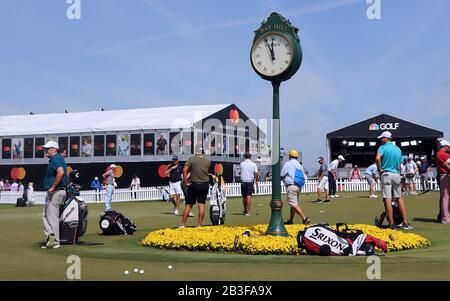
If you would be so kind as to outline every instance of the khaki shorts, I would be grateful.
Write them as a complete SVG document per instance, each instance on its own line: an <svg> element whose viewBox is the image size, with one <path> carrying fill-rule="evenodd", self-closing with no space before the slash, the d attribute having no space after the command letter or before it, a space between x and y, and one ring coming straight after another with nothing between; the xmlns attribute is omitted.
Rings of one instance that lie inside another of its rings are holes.
<svg viewBox="0 0 450 301"><path fill-rule="evenodd" d="M329 189L329 185L328 176L324 176L318 184L317 188L324 190L328 190Z"/></svg>
<svg viewBox="0 0 450 301"><path fill-rule="evenodd" d="M299 201L298 198L301 191L301 188L295 185L289 185L287 188L287 194L288 204L291 206L298 206Z"/></svg>
<svg viewBox="0 0 450 301"><path fill-rule="evenodd" d="M386 172L381 175L381 183L383 195L383 198L388 199L393 199L401 197L401 177L399 174L389 173L391 172Z"/></svg>

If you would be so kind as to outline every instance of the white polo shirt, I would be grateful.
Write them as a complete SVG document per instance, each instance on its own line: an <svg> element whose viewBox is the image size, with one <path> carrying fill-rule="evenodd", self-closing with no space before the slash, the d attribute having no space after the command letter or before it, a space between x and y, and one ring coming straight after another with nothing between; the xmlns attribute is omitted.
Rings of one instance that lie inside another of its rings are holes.
<svg viewBox="0 0 450 301"><path fill-rule="evenodd" d="M337 159L335 160L333 160L329 165L328 171L336 171L339 165L339 160Z"/></svg>
<svg viewBox="0 0 450 301"><path fill-rule="evenodd" d="M259 172L258 171L257 165L249 159L246 159L246 160L240 163L241 177L241 182L253 182L255 179L255 173Z"/></svg>

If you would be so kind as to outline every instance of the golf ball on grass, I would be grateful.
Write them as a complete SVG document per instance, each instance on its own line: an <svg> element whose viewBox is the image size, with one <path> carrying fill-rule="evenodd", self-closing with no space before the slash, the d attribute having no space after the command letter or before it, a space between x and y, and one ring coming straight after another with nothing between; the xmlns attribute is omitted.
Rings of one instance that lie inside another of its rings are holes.
<svg viewBox="0 0 450 301"><path fill-rule="evenodd" d="M139 269L138 268L134 268L133 272L134 271L136 273L140 272L139 271Z"/></svg>
<svg viewBox="0 0 450 301"><path fill-rule="evenodd" d="M130 272L126 270L125 272L124 270L124 275L128 275L129 273Z"/></svg>
<svg viewBox="0 0 450 301"><path fill-rule="evenodd" d="M170 271L172 269L172 265L169 265L168 268Z"/></svg>
<svg viewBox="0 0 450 301"><path fill-rule="evenodd" d="M142 268L140 271L139 269L139 274L144 274L144 270Z"/></svg>

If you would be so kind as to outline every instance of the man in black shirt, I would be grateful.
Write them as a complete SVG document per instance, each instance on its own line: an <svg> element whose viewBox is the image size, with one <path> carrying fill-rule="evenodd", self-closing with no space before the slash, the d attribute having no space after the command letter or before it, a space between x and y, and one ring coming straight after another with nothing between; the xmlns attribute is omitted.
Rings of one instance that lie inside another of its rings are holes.
<svg viewBox="0 0 450 301"><path fill-rule="evenodd" d="M420 165L418 165L419 172L421 181L422 191L430 191L430 187L429 182L428 175L431 170L431 169L426 157L422 157L421 160Z"/></svg>
<svg viewBox="0 0 450 301"><path fill-rule="evenodd" d="M166 155L167 153L166 149L167 141L164 137L164 136L165 135L161 134L159 139L157 141L157 155Z"/></svg>
<svg viewBox="0 0 450 301"><path fill-rule="evenodd" d="M180 196L183 191L181 186L183 167L179 162L177 156L172 157L172 163L168 165L167 171L166 172L166 176L169 177L169 188L170 200L174 206L173 212L175 215L179 215ZM193 216L192 212L189 216Z"/></svg>

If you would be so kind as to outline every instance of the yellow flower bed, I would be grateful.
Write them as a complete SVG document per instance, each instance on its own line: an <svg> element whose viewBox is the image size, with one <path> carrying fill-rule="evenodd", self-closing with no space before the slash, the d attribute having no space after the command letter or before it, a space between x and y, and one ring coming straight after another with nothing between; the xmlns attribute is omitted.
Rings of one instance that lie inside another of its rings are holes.
<svg viewBox="0 0 450 301"><path fill-rule="evenodd" d="M249 254L269 254L286 255L307 254L303 250L299 250L297 246L296 236L299 231L304 229L304 225L285 225L289 235L288 237L277 237L264 235L268 225L264 224L261 225L217 226L208 226L200 228L189 228L163 229L151 232L143 239L141 243L146 246L150 246L160 248L186 250L209 251L240 251ZM352 224L348 228L361 230L366 234L370 235L387 242L388 250L395 251L416 248L426 247L431 245L430 241L423 237L414 233L399 231L395 231L388 229L381 229L375 226L360 224ZM236 235L240 236L235 250L234 244ZM250 231L250 236L241 235L248 230Z"/></svg>

